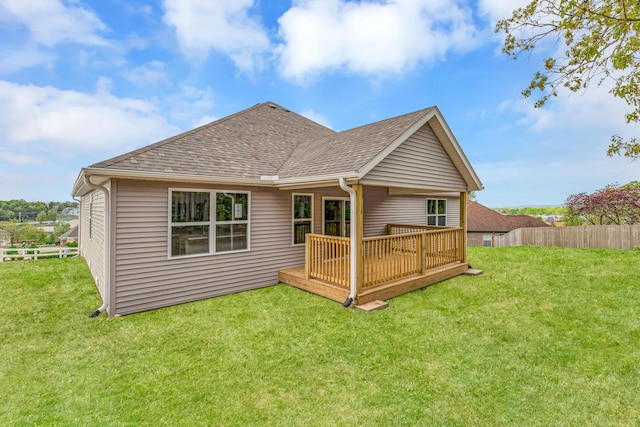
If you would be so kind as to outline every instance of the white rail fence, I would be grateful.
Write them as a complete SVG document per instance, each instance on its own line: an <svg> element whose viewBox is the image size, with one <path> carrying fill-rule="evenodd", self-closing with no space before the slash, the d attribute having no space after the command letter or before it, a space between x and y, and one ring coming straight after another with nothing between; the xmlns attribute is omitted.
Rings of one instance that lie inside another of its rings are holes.
<svg viewBox="0 0 640 427"><path fill-rule="evenodd" d="M78 247L39 247L37 248L0 248L0 262L19 260L32 260L74 257L78 255Z"/></svg>

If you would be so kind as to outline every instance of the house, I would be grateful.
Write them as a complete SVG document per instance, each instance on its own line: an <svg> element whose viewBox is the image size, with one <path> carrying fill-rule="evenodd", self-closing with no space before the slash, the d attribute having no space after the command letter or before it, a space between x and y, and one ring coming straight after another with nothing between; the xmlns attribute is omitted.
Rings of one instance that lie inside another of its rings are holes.
<svg viewBox="0 0 640 427"><path fill-rule="evenodd" d="M67 231L59 236L59 242L60 246L65 246L69 243L76 242L78 241L78 231L79 225L77 224L73 226Z"/></svg>
<svg viewBox="0 0 640 427"><path fill-rule="evenodd" d="M468 201L467 206L468 223L467 226L467 240L469 246L482 246L489 247L493 246L493 240L494 236L500 236L518 228L531 227L549 227L546 223L528 215L503 215L475 201Z"/></svg>
<svg viewBox="0 0 640 427"><path fill-rule="evenodd" d="M65 207L60 213L60 215L67 216L79 216L79 208L73 207Z"/></svg>
<svg viewBox="0 0 640 427"><path fill-rule="evenodd" d="M436 106L338 133L269 101L181 134L82 169L71 193L80 199L80 253L85 258L104 303L92 315L105 311L110 315L128 314L277 284L281 282L348 304L392 297L466 272L466 194L483 186Z"/></svg>

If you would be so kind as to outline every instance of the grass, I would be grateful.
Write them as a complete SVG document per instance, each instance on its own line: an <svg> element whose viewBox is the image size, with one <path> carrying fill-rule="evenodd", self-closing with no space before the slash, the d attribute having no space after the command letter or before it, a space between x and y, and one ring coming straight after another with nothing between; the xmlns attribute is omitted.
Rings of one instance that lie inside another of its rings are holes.
<svg viewBox="0 0 640 427"><path fill-rule="evenodd" d="M0 263L0 425L267 425L452 425L640 425L640 251L629 251L518 247L499 249L470 249L470 262L486 272L480 277L460 277L391 300L389 309L367 314L342 308L339 304L283 285L117 318L87 318L100 303L88 271L80 259Z"/></svg>

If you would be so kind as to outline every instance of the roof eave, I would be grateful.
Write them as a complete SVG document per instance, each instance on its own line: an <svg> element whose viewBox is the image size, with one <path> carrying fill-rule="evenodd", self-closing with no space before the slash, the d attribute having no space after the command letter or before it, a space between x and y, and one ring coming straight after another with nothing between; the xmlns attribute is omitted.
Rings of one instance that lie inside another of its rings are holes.
<svg viewBox="0 0 640 427"><path fill-rule="evenodd" d="M301 177L293 177L281 179L276 176L264 176L259 179L247 178L185 174L170 172L157 172L125 170L121 169L88 167L81 170L73 187L72 196L81 196L90 191L85 182L85 177L91 181L91 177L102 178L102 182L111 178L124 179L190 183L209 184L216 183L230 185L272 187L287 189L298 187L306 187L337 185L339 178L345 178L351 183L356 181L358 176L357 172L350 172Z"/></svg>

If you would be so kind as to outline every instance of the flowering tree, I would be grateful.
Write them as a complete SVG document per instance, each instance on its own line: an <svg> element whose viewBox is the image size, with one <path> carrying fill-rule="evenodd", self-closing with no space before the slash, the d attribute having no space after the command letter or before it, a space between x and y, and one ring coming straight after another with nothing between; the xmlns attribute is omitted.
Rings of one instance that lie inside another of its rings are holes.
<svg viewBox="0 0 640 427"><path fill-rule="evenodd" d="M591 194L584 193L580 193L569 196L565 202L565 206L569 216L584 218L589 224L596 225L619 224L635 224L640 223L640 188L631 185L619 186L612 184Z"/></svg>

